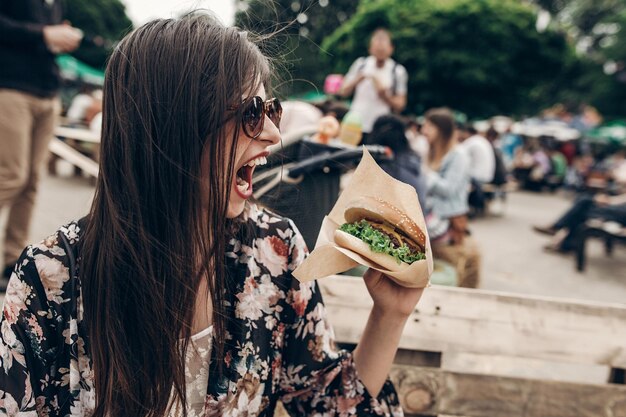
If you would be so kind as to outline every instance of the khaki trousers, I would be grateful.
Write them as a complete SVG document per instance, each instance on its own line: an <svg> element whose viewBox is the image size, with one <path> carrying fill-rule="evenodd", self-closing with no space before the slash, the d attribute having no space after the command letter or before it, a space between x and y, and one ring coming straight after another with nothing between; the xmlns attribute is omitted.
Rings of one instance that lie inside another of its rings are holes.
<svg viewBox="0 0 626 417"><path fill-rule="evenodd" d="M461 244L447 245L432 245L433 258L443 260L451 264L456 267L458 275L458 286L468 288L478 288L480 284L481 270L481 254L479 246L471 236L466 236Z"/></svg>
<svg viewBox="0 0 626 417"><path fill-rule="evenodd" d="M48 155L48 147L60 109L59 98L41 98L14 90L0 89L0 209L9 207L9 211L4 248L4 263L9 264L17 260L28 241L30 224L36 197L40 175ZM0 249L4 245L0 241Z"/></svg>

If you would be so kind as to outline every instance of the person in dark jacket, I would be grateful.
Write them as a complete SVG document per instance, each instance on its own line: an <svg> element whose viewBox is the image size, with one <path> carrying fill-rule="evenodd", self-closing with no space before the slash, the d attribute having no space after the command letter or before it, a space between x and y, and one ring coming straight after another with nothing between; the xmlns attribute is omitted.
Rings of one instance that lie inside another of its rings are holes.
<svg viewBox="0 0 626 417"><path fill-rule="evenodd" d="M375 122L369 139L371 145L380 145L389 147L392 151L394 155L393 160L380 162L381 168L395 179L411 185L416 189L421 207L425 209L426 205L426 185L424 177L421 174L421 159L411 148L405 133L406 125L400 117L393 115L386 115L379 117Z"/></svg>
<svg viewBox="0 0 626 417"><path fill-rule="evenodd" d="M61 0L0 0L0 150L0 209L10 207L4 246L0 243L3 248L5 264L0 289L4 290L15 263L27 242L31 217L37 191L39 174L46 158L48 145L52 135L56 117L61 107L57 95L60 84L59 72L55 62L55 54L71 52L78 47L82 37L82 32L63 22Z"/></svg>

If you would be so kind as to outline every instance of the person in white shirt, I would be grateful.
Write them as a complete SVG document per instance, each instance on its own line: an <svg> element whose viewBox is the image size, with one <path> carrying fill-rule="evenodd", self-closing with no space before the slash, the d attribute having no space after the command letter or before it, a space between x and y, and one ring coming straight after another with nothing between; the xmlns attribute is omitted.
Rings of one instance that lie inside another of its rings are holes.
<svg viewBox="0 0 626 417"><path fill-rule="evenodd" d="M369 46L369 56L358 58L352 65L345 77L340 92L341 96L348 97L354 94L352 105L350 110L356 113L361 117L363 134L369 134L372 130L374 123L378 117L395 112L400 112L406 107L408 75L405 68L390 57L394 51L391 35L386 29L378 29L372 33Z"/></svg>
<svg viewBox="0 0 626 417"><path fill-rule="evenodd" d="M478 133L472 126L466 126L461 129L459 138L461 142L461 146L466 152L470 161L470 173L471 179L481 184L490 183L493 179L495 171L495 158L492 146L486 138Z"/></svg>
<svg viewBox="0 0 626 417"><path fill-rule="evenodd" d="M492 145L485 137L481 135L472 126L466 125L460 129L459 139L461 142L460 147L464 150L468 157L469 161L469 171L471 184L471 188L468 201L470 209L470 216L484 213L486 206L486 197L482 189L483 184L491 183L494 178L496 164L494 151Z"/></svg>

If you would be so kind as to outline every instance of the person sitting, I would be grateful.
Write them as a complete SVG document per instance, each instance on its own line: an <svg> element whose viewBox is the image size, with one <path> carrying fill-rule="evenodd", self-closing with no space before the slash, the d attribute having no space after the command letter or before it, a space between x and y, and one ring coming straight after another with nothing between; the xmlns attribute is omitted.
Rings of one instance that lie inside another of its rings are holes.
<svg viewBox="0 0 626 417"><path fill-rule="evenodd" d="M502 151L494 145L499 136L497 131L492 127L487 131L486 136L487 140L491 143L494 155L495 163L495 167L493 179L488 183L494 187L494 191L489 191L484 193L486 201L490 202L489 210L491 214L502 215L504 208L504 204L506 200L506 192L505 187L508 182L508 172Z"/></svg>
<svg viewBox="0 0 626 417"><path fill-rule="evenodd" d="M447 108L436 108L428 111L425 115L425 121L421 132L429 139L430 147L427 177L427 190L428 214L426 218L427 226L432 243L451 244L462 244L467 231L468 195L470 182L469 159L465 151L460 148L457 141L453 113Z"/></svg>
<svg viewBox="0 0 626 417"><path fill-rule="evenodd" d="M430 141L429 169L427 176L427 191L428 205L426 223L434 258L448 262L456 267L459 278L458 286L474 288L479 287L480 277L481 253L479 246L469 235L467 220L468 206L468 195L470 186L469 159L465 151L458 146L454 118L451 111L445 108L429 110L426 114L422 132Z"/></svg>
<svg viewBox="0 0 626 417"><path fill-rule="evenodd" d="M486 198L482 190L483 185L491 182L494 177L496 163L493 148L491 144L484 136L480 135L474 127L470 125L464 125L459 130L460 147L467 152L469 159L469 171L471 182L471 189L468 202L473 212L480 213L484 211L486 204Z"/></svg>
<svg viewBox="0 0 626 417"><path fill-rule="evenodd" d="M422 208L426 208L426 184L424 176L421 174L423 161L411 148L405 133L406 127L404 122L400 117L393 115L386 115L378 118L375 122L370 137L371 144L386 146L392 150L394 158L390 161L381 161L379 164L383 170L396 179L411 185L415 188Z"/></svg>
<svg viewBox="0 0 626 417"><path fill-rule="evenodd" d="M588 219L600 219L606 221L616 222L626 227L626 193L616 196L609 196L605 194L599 194L595 196L586 195L577 200L558 220L551 224L546 226L532 226L536 232L553 236L552 241L543 248L548 251L565 253L574 250L578 230Z"/></svg>

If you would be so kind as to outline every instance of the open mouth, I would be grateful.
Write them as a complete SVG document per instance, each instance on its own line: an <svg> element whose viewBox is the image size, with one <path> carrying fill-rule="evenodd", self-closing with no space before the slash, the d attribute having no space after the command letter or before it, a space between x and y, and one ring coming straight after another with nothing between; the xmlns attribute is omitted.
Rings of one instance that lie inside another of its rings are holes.
<svg viewBox="0 0 626 417"><path fill-rule="evenodd" d="M255 167L267 164L266 154L264 155L260 155L249 161L237 170L235 178L235 190L239 196L245 199L249 198L252 194L253 190L252 183L252 178Z"/></svg>

